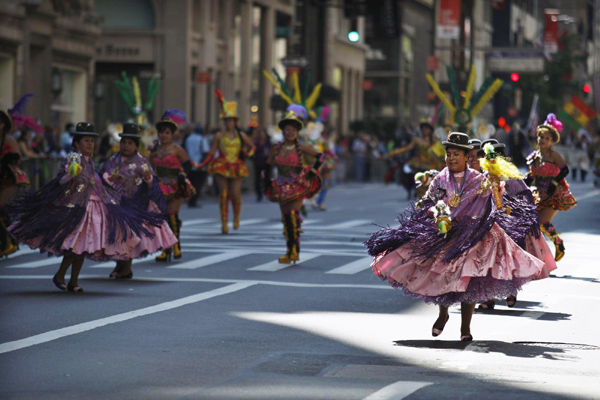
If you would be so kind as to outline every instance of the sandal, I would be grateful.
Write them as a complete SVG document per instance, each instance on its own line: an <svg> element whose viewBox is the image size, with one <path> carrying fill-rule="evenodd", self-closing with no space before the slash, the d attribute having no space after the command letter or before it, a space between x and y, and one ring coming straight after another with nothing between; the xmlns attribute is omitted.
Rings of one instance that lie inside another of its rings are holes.
<svg viewBox="0 0 600 400"><path fill-rule="evenodd" d="M473 341L473 337L470 333L469 335L465 335L461 336L460 340L464 342L465 341Z"/></svg>
<svg viewBox="0 0 600 400"><path fill-rule="evenodd" d="M69 282L67 286L67 290L70 292L81 293L85 290L79 286L74 286Z"/></svg>
<svg viewBox="0 0 600 400"><path fill-rule="evenodd" d="M482 303L478 306L478 309L489 310L493 310L495 306L495 301L496 300L492 299Z"/></svg>
<svg viewBox="0 0 600 400"><path fill-rule="evenodd" d="M439 336L443 331L446 323L448 322L449 318L449 314L448 314L445 322L444 323L444 327L441 328L443 329L439 329L435 328L435 324L434 322L434 326L432 329L432 336L435 337ZM436 321L437 323L437 320Z"/></svg>
<svg viewBox="0 0 600 400"><path fill-rule="evenodd" d="M513 295L512 295L506 298L506 305L511 308L515 306L517 299L517 297Z"/></svg>
<svg viewBox="0 0 600 400"><path fill-rule="evenodd" d="M55 275L52 279L53 284L60 290L62 291L66 291L67 290L67 286L59 281L58 280L56 276Z"/></svg>

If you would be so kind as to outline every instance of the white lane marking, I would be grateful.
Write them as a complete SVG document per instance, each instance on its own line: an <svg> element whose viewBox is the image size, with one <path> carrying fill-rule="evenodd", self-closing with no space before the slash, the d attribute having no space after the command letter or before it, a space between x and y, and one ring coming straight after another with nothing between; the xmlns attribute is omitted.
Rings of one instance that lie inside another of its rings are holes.
<svg viewBox="0 0 600 400"><path fill-rule="evenodd" d="M369 269L373 259L372 257L365 257L360 259L346 264L337 268L330 270L325 273L329 274L334 274L351 275Z"/></svg>
<svg viewBox="0 0 600 400"><path fill-rule="evenodd" d="M184 231L186 227L190 226L191 225L203 224L213 222L215 221L215 219L211 219L202 218L198 219L195 219L182 221L182 225L181 230Z"/></svg>
<svg viewBox="0 0 600 400"><path fill-rule="evenodd" d="M594 196L600 195L600 190L593 190L593 191L580 195L577 196L576 199L579 202L585 200L586 200L589 198L596 197Z"/></svg>
<svg viewBox="0 0 600 400"><path fill-rule="evenodd" d="M267 263L254 267L247 269L249 271L275 272L289 267L294 266L300 265L305 262L320 256L317 254L313 254L301 253L301 259L295 264L281 264L278 260Z"/></svg>
<svg viewBox="0 0 600 400"><path fill-rule="evenodd" d="M5 258L0 258L0 262L5 261L9 261L17 257L24 255L36 253L40 253L39 249L32 249L28 247L26 248L22 247L14 253L13 253L9 255ZM26 245L21 245L24 246Z"/></svg>
<svg viewBox="0 0 600 400"><path fill-rule="evenodd" d="M341 223L328 225L322 227L314 228L317 229L338 230L342 230L351 228L363 225L371 224L372 222L371 220L359 219L354 219L356 220L352 220Z"/></svg>
<svg viewBox="0 0 600 400"><path fill-rule="evenodd" d="M45 266L51 265L55 265L59 266L63 258L53 257L44 259L30 262L7 266L6 268L11 269L30 269Z"/></svg>
<svg viewBox="0 0 600 400"><path fill-rule="evenodd" d="M312 225L319 224L323 221L319 219L311 219L309 220L305 220L302 222L302 226ZM279 223L266 225L262 226L263 229L283 229L283 223Z"/></svg>
<svg viewBox="0 0 600 400"><path fill-rule="evenodd" d="M256 283L248 282L240 282L228 286L175 300L136 310L67 327L51 331L14 341L0 344L0 354L6 353L44 343L91 330L108 325L129 320L135 318L177 308L219 296L236 292L254 285Z"/></svg>
<svg viewBox="0 0 600 400"><path fill-rule="evenodd" d="M255 219L241 219L240 222L240 226L246 226L251 225L260 224L264 223L268 221L268 219L261 218L257 218ZM219 228L223 225L220 223L216 224L214 224L213 227L217 227ZM229 227L232 227L232 223L231 220L228 224Z"/></svg>
<svg viewBox="0 0 600 400"><path fill-rule="evenodd" d="M418 390L424 387L429 386L433 384L433 382L400 381L393 384L389 385L370 395L363 399L366 400L400 400L412 394Z"/></svg>
<svg viewBox="0 0 600 400"><path fill-rule="evenodd" d="M397 290L392 287L383 283L378 285L354 284L336 284L304 283L279 281L257 280L214 279L210 278L150 278L139 278L140 281L163 282L191 282L214 283L235 283L244 282L259 285L305 288L343 288L362 289L385 290ZM52 275L38 275L0 276L0 280L4 279L9 280L47 280L50 282ZM96 279L102 276L94 275L80 275L78 279ZM597 297L591 297L590 300L597 300Z"/></svg>
<svg viewBox="0 0 600 400"><path fill-rule="evenodd" d="M243 256L253 253L250 251L244 251L236 250L210 256L170 266L167 268L174 269L196 269L211 265Z"/></svg>

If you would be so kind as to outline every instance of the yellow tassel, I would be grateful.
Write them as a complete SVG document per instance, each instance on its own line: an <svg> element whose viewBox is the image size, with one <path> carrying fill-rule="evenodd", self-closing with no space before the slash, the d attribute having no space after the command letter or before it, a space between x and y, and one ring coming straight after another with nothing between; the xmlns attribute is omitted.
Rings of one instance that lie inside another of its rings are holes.
<svg viewBox="0 0 600 400"><path fill-rule="evenodd" d="M489 172L490 175L505 181L512 179L521 180L526 176L520 172L516 166L501 155L496 155L493 159L489 159L486 157L481 158L479 161L482 170ZM485 144L484 150L487 154L493 151L493 146L489 144Z"/></svg>
<svg viewBox="0 0 600 400"><path fill-rule="evenodd" d="M314 88L312 92L306 100L305 105L307 109L307 112L311 110L315 104L320 94L320 92L322 85L321 83L318 83Z"/></svg>
<svg viewBox="0 0 600 400"><path fill-rule="evenodd" d="M289 104L294 104L293 100L286 95L281 88L279 84L267 71L263 70L263 74L269 81L278 91L281 97Z"/></svg>
<svg viewBox="0 0 600 400"><path fill-rule="evenodd" d="M301 104L302 101L301 96L301 91L299 85L299 78L297 73L293 73L292 76L292 81L294 88L294 95L293 99L295 104Z"/></svg>
<svg viewBox="0 0 600 400"><path fill-rule="evenodd" d="M500 79L496 79L494 82L482 96L477 103L471 110L471 116L474 117L478 114L488 101L492 99L492 98L496 93L502 86L504 82Z"/></svg>
<svg viewBox="0 0 600 400"><path fill-rule="evenodd" d="M468 109L470 105L471 100L474 90L474 86L476 78L476 70L474 65L473 65L470 72L467 87L465 101L463 109Z"/></svg>
<svg viewBox="0 0 600 400"><path fill-rule="evenodd" d="M133 77L133 86L136 103L136 106L140 108L141 109L142 104L141 97L141 93L139 83L137 77Z"/></svg>
<svg viewBox="0 0 600 400"><path fill-rule="evenodd" d="M427 80L438 97L444 104L450 113L450 114L454 115L456 111L456 107L451 103L441 90L431 75L432 74L426 74L426 78Z"/></svg>

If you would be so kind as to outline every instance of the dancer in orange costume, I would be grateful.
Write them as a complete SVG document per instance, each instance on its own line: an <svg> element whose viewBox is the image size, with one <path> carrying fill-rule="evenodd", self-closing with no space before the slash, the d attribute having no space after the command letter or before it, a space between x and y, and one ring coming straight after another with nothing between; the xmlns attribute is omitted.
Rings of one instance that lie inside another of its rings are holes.
<svg viewBox="0 0 600 400"><path fill-rule="evenodd" d="M253 143L247 135L239 130L237 124L239 117L237 113L237 102L227 102L220 91L215 90L218 99L222 109L220 117L225 123L225 131L217 133L214 138L211 150L205 160L198 168L202 168L208 164L208 172L216 178L219 191L219 206L222 224L222 234L228 234L228 201L231 201L234 215L233 224L234 229L239 229L242 200L241 193L241 180L249 174L244 160L253 155L255 147ZM219 150L219 157L214 157L217 150ZM243 147L247 146L248 151Z"/></svg>

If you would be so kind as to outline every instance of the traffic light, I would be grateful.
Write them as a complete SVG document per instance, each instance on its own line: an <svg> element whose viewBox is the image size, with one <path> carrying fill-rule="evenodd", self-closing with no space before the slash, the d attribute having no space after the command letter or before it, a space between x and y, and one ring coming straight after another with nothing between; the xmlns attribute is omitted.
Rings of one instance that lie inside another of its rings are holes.
<svg viewBox="0 0 600 400"><path fill-rule="evenodd" d="M590 85L586 84L584 84L583 87L583 91L585 94L589 94L591 91L591 89Z"/></svg>
<svg viewBox="0 0 600 400"><path fill-rule="evenodd" d="M511 72L510 79L514 82L518 82L520 78L519 74L515 72L513 72L512 74Z"/></svg>
<svg viewBox="0 0 600 400"><path fill-rule="evenodd" d="M358 27L356 18L355 18L350 21L350 29L348 33L348 40L351 42L357 42L360 40L360 36L358 32Z"/></svg>
<svg viewBox="0 0 600 400"><path fill-rule="evenodd" d="M498 120L498 123L499 127L504 127L506 125L506 121L504 117L500 117Z"/></svg>

